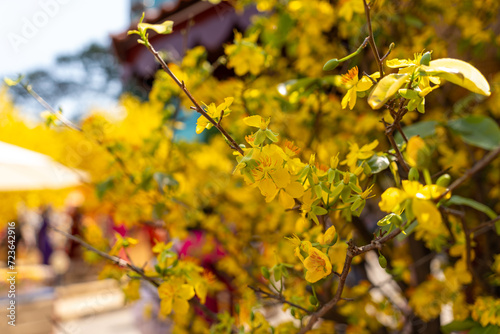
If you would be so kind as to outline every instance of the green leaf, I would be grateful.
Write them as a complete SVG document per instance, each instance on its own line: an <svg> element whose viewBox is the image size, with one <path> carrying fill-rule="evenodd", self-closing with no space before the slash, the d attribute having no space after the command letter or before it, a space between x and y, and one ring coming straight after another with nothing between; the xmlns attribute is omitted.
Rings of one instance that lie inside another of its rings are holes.
<svg viewBox="0 0 500 334"><path fill-rule="evenodd" d="M430 61L429 66L421 65L421 71L428 75L442 78L465 88L473 92L487 96L491 94L489 85L483 74L473 66L466 62L456 59L444 58Z"/></svg>
<svg viewBox="0 0 500 334"><path fill-rule="evenodd" d="M399 89L398 93L403 97L406 99L414 99L419 97L419 93L417 91L405 88L401 89Z"/></svg>
<svg viewBox="0 0 500 334"><path fill-rule="evenodd" d="M479 116L470 116L461 119L449 121L448 126L460 135L463 141L471 145L485 149L490 150L497 148L500 144L500 129L497 123L491 118L484 116Z"/></svg>
<svg viewBox="0 0 500 334"><path fill-rule="evenodd" d="M273 133L271 130L267 129L266 128L265 133L268 139L269 138L272 142L276 142L278 141L277 136L278 134Z"/></svg>
<svg viewBox="0 0 500 334"><path fill-rule="evenodd" d="M435 135L435 129L438 124L438 121L425 121L423 122L419 122L406 127L402 129L408 139L414 136L418 135L423 138L428 137ZM395 136L395 140L398 145L402 145L404 141L399 131Z"/></svg>
<svg viewBox="0 0 500 334"><path fill-rule="evenodd" d="M498 334L500 331L500 327L494 325L490 325L486 327L482 327L480 324L476 324L469 332L468 334Z"/></svg>
<svg viewBox="0 0 500 334"><path fill-rule="evenodd" d="M11 78L4 77L4 82L9 86L14 86L20 83L20 81L25 77L21 75L20 75L15 79L9 79Z"/></svg>
<svg viewBox="0 0 500 334"><path fill-rule="evenodd" d="M390 163L389 159L386 156L382 155L381 156L374 154L371 158L366 161L366 162L370 168L372 174L376 174L381 172L389 167Z"/></svg>
<svg viewBox="0 0 500 334"><path fill-rule="evenodd" d="M474 327L474 326L478 324L474 321L470 319L465 319L467 320L459 321L454 321L446 325L442 326L441 327L442 332L446 334L449 334L454 331L462 331L470 329Z"/></svg>
<svg viewBox="0 0 500 334"><path fill-rule="evenodd" d="M450 204L455 205L465 205L484 213L491 219L493 219L497 217L497 215L492 209L485 205L472 199L463 197L457 195L453 195L446 203L446 205Z"/></svg>
<svg viewBox="0 0 500 334"><path fill-rule="evenodd" d="M409 79L410 75L408 74L389 74L380 80L375 86L368 98L368 104L374 109L378 109L382 107L389 99L395 95L398 91Z"/></svg>
<svg viewBox="0 0 500 334"><path fill-rule="evenodd" d="M159 34L168 34L172 33L173 29L173 25L174 21L167 20L160 24L156 24L140 23L138 25L138 30L143 33L147 31L149 29L153 30Z"/></svg>

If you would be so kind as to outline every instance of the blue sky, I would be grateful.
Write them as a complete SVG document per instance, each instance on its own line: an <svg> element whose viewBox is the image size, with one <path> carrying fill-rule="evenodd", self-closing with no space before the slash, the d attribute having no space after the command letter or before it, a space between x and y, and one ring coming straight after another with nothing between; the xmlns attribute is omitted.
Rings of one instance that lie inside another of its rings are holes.
<svg viewBox="0 0 500 334"><path fill-rule="evenodd" d="M30 70L49 66L57 55L76 53L92 42L109 43L109 34L122 31L128 28L130 0L32 0L10 1L0 1L0 76L12 75Z"/></svg>

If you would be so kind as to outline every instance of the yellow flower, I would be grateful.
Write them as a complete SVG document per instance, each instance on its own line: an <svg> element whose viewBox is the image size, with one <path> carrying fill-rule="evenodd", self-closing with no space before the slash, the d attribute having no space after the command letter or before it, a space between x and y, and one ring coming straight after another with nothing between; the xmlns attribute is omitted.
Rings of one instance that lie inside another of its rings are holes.
<svg viewBox="0 0 500 334"><path fill-rule="evenodd" d="M287 169L283 167L283 160L282 155L284 154L280 148L275 145L267 145L258 153L257 162L257 167L252 170L252 175L255 181L255 183L261 191L262 195L266 197L266 201L269 202L278 194L279 189L286 188L290 183L291 177ZM289 193L296 194L298 189L295 185L288 188Z"/></svg>
<svg viewBox="0 0 500 334"><path fill-rule="evenodd" d="M367 91L373 84L373 83L367 76L363 76L359 81L358 74L358 69L359 68L355 67L350 69L347 74L342 75L342 82L348 89L347 93L343 98L341 102L342 107L344 110L349 102L349 108L352 110L356 103L357 96L357 92ZM370 76L376 78L380 77L380 74L377 72Z"/></svg>
<svg viewBox="0 0 500 334"><path fill-rule="evenodd" d="M332 225L332 226L327 229L322 237L322 241L321 239L320 242L322 244L331 244L335 238L336 232L335 226Z"/></svg>
<svg viewBox="0 0 500 334"><path fill-rule="evenodd" d="M330 274L332 270L332 265L327 255L323 253L323 252L312 246L311 242L306 240L302 242L297 235L293 234L292 237L286 237L295 247L294 253L300 260L303 264L306 269L306 275L305 277L308 282L312 283L316 282Z"/></svg>
<svg viewBox="0 0 500 334"><path fill-rule="evenodd" d="M424 186L417 181L412 181L404 180L402 182L403 190L392 187L387 189L381 196L382 200L379 204L380 210L387 212L394 212L399 214L403 211L405 207L402 203L407 199L411 200L411 210L421 225L436 224L442 223L441 216L432 199L436 198L446 191L446 188L435 185L428 185ZM445 197L448 198L452 195L448 193Z"/></svg>
<svg viewBox="0 0 500 334"><path fill-rule="evenodd" d="M253 127L259 128L262 130L266 130L270 122L270 117L266 120L259 115L252 115L254 116L245 117L243 120L246 125Z"/></svg>
<svg viewBox="0 0 500 334"><path fill-rule="evenodd" d="M279 194L279 201L282 206L286 209L290 209L291 208L295 205L295 201L294 198L300 198L304 193L304 189L302 185L298 182L295 181L290 183L284 188L280 189Z"/></svg>
<svg viewBox="0 0 500 334"><path fill-rule="evenodd" d="M379 144L378 140L374 140L374 141L359 148L359 145L356 143L351 143L349 149L350 151L347 155L346 159L340 163L344 165L347 164L351 170L355 170L357 166L357 160L364 160L370 158L375 152L373 151Z"/></svg>
<svg viewBox="0 0 500 334"><path fill-rule="evenodd" d="M186 314L188 312L189 308L188 300L194 297L195 293L193 286L187 284L183 284L183 280L179 278L174 278L161 284L158 288L158 293L161 300L160 313L163 317L169 315L172 311L173 304L175 307L175 312L180 315Z"/></svg>
<svg viewBox="0 0 500 334"><path fill-rule="evenodd" d="M232 103L234 99L233 97L225 98L224 102L220 104L217 108L213 102L208 107L206 104L206 113L217 122L219 121L222 111L224 111L223 117L229 115L231 111L229 107ZM209 122L207 118L202 115L197 119L196 133L198 134L202 133L205 129L209 129L213 127L213 124Z"/></svg>
<svg viewBox="0 0 500 334"><path fill-rule="evenodd" d="M308 282L312 283L316 282L330 274L332 269L332 265L329 259L326 254L316 248L312 246L308 248L308 252L309 256L305 258L303 262L304 266L307 269L305 278Z"/></svg>
<svg viewBox="0 0 500 334"><path fill-rule="evenodd" d="M129 237L125 238L122 237L119 233L115 233L116 241L111 250L108 254L113 256L115 255L119 252L121 248L126 247L124 248L131 246L129 245L134 245L138 243L139 242L135 239Z"/></svg>

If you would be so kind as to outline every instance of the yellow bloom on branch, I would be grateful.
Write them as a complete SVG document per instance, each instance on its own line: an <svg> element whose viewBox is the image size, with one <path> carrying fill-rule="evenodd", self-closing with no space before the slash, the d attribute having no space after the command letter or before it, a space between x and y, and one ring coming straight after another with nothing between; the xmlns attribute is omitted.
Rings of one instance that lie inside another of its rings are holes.
<svg viewBox="0 0 500 334"><path fill-rule="evenodd" d="M305 278L308 282L313 283L318 281L322 279L330 274L332 269L332 265L327 255L321 251L314 247L310 246L308 249L308 255L303 262L304 266L307 269Z"/></svg>
<svg viewBox="0 0 500 334"><path fill-rule="evenodd" d="M302 242L297 235L293 234L291 238L287 238L295 247L294 253L300 260L303 264L306 270L305 278L309 283L314 283L330 275L332 270L332 265L327 255L318 249L312 246L311 242L306 240Z"/></svg>
<svg viewBox="0 0 500 334"><path fill-rule="evenodd" d="M382 200L379 204L380 210L387 212L392 212L400 214L404 209L409 207L417 219L419 223L423 225L434 224L441 224L442 221L440 213L435 204L432 200L439 197L442 193L446 192L446 188L436 185L428 185L424 186L417 181L412 181L404 180L402 182L403 190L392 187L387 189L382 195ZM444 198L448 198L452 195L448 193ZM412 201L406 204L406 200Z"/></svg>
<svg viewBox="0 0 500 334"><path fill-rule="evenodd" d="M355 67L351 69L346 74L342 75L342 82L348 89L347 93L343 98L341 102L342 108L345 109L349 103L349 109L352 110L356 103L357 96L357 92L362 92L368 90L374 83L366 75L359 79L358 76L358 69L359 68ZM370 76L374 79L380 77L380 74L377 72Z"/></svg>
<svg viewBox="0 0 500 334"><path fill-rule="evenodd" d="M212 102L209 106L205 105L206 107L206 112L214 121L218 122L221 116L224 117L229 115L231 111L229 108L232 103L234 99L233 97L225 98L224 102L217 106ZM205 117L202 115L197 119L196 133L198 134L202 133L205 129L209 129L213 127L213 124ZM222 116L222 111L224 112Z"/></svg>
<svg viewBox="0 0 500 334"><path fill-rule="evenodd" d="M174 278L161 284L158 289L158 293L161 300L160 309L160 313L162 316L166 316L170 314L173 309L173 305L175 305L175 313L182 315L187 313L189 309L189 305L188 300L194 297L195 293L194 287L188 284L183 284L183 280L179 278Z"/></svg>

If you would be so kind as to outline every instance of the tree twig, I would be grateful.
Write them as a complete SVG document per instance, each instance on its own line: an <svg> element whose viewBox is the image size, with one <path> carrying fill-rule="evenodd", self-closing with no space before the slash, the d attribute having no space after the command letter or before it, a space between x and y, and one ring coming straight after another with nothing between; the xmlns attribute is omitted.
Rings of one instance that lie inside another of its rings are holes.
<svg viewBox="0 0 500 334"><path fill-rule="evenodd" d="M312 329L313 325L324 315L336 305L343 298L341 297L349 271L354 257L375 249L380 250L383 244L393 239L402 232L402 228L398 228L393 231L380 238L375 239L369 244L359 247L355 246L351 239L348 243L348 247L343 269L341 273L337 290L333 298L327 303L322 306L319 310L312 314L307 324L298 333L303 334Z"/></svg>
<svg viewBox="0 0 500 334"><path fill-rule="evenodd" d="M367 0L363 0L364 8L366 16L369 34L369 43L373 54L377 63L379 70L381 78L384 77L384 73L382 63L374 38L371 22L370 12L370 8L366 1Z"/></svg>
<svg viewBox="0 0 500 334"><path fill-rule="evenodd" d="M208 120L215 127L219 130L224 137L228 140L230 147L238 152L242 155L244 155L244 153L240 146L235 141L220 124L220 123L215 121L212 117L205 112L205 111L189 91L185 85L184 81L180 81L170 69L167 64L159 54L150 43L147 43L146 46L160 64L162 68L174 81L182 90L195 106L195 110Z"/></svg>
<svg viewBox="0 0 500 334"><path fill-rule="evenodd" d="M49 104L39 95L32 89L31 85L25 84L21 86L41 105L47 110L51 113L64 125L74 130L79 131L81 132L82 130L80 127L73 123L65 117L60 112L56 110Z"/></svg>
<svg viewBox="0 0 500 334"><path fill-rule="evenodd" d="M262 294L263 295L267 298L273 299L277 300L282 303L287 304L303 311L307 314L310 314L311 312L303 307L299 305L289 301L282 295L272 293L265 291L260 288L258 288L248 285L248 287L254 291L256 293Z"/></svg>
<svg viewBox="0 0 500 334"><path fill-rule="evenodd" d="M481 224L472 229L471 228L471 233L473 233L473 238L474 238L482 234L488 230L495 225L496 222L500 221L500 215L495 218L487 222Z"/></svg>
<svg viewBox="0 0 500 334"><path fill-rule="evenodd" d="M456 180L448 187L446 191L439 196L435 201L438 201L463 183L468 179L485 167L495 159L500 153L500 145L499 147L491 151L474 165L474 166L466 171L465 174Z"/></svg>

